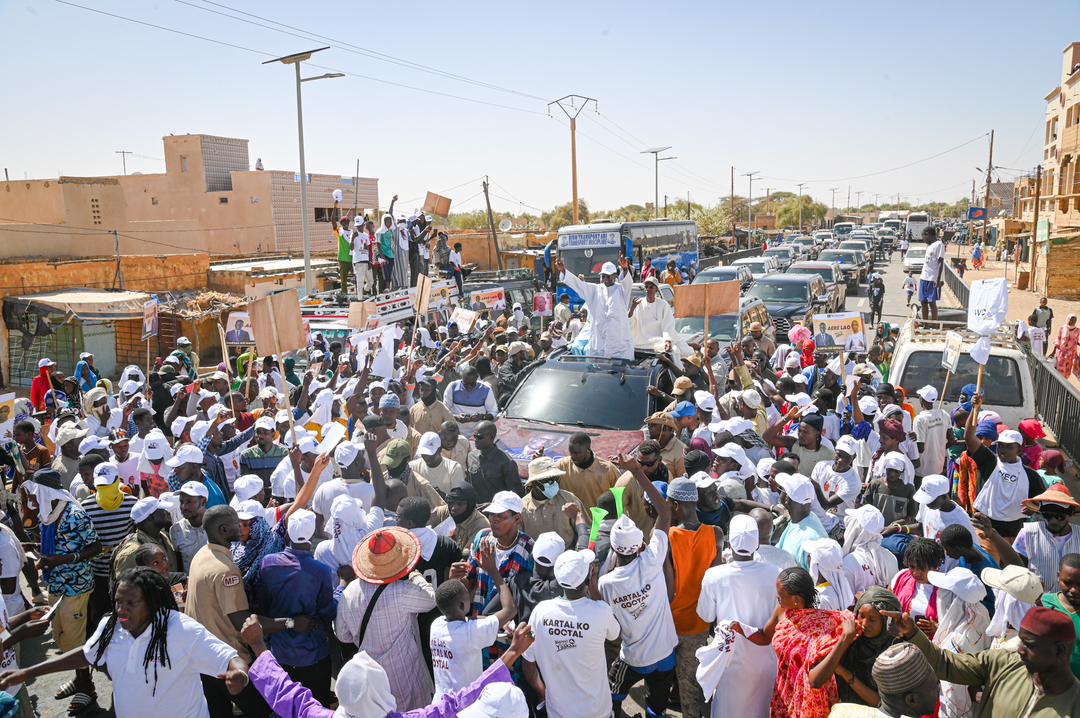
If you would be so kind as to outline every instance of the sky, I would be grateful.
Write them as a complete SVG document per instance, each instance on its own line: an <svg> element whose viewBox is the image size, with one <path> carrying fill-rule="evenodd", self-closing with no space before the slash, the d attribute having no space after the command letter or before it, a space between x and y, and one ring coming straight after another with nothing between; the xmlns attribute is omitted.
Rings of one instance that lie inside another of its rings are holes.
<svg viewBox="0 0 1080 718"><path fill-rule="evenodd" d="M260 157L267 169L298 169L295 90L292 67L260 64L266 59L328 45L305 70L305 76L343 70L348 76L303 84L307 171L351 175L378 177L382 209L396 193L403 212L419 207L426 190L450 196L456 212L482 208L481 177L490 176L494 210L536 212L571 200L570 133L565 116L551 101L572 93L596 99L577 118L579 194L594 210L653 201L654 163L642 150L670 144L672 160L660 163L659 194L711 205L728 195L734 166L736 195L748 194L747 172L754 172L753 193L802 190L827 204L851 201L956 201L984 183L990 130L995 129L995 179L1012 179L1041 161L1045 96L1060 81L1062 50L1080 37L1080 2L878 2L770 3L597 1L512 3L479 0L464 3L199 0L0 0L0 38L10 59L0 120L0 162L12 179L121 173L120 150L129 150L128 172L163 172L163 135L200 133L248 138L252 164ZM178 31L185 35L102 15L101 11Z"/></svg>

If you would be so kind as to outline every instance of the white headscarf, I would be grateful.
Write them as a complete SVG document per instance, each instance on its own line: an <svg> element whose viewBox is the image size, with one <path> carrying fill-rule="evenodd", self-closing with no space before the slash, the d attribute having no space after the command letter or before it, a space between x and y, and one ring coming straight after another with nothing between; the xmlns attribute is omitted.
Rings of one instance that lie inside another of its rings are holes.
<svg viewBox="0 0 1080 718"><path fill-rule="evenodd" d="M43 524L49 524L56 520L67 502L77 503L75 498L66 490L52 488L36 482L31 479L22 484L22 489L34 497L38 505L39 520Z"/></svg>
<svg viewBox="0 0 1080 718"><path fill-rule="evenodd" d="M328 388L323 388L316 394L312 403L312 411L310 422L314 423L321 426L330 422L331 418L333 403L335 399L333 390Z"/></svg>
<svg viewBox="0 0 1080 718"><path fill-rule="evenodd" d="M361 501L348 495L338 495L331 504L329 528L331 538L328 543L332 554L339 565L351 565L353 551L358 544L373 530L383 524L383 511L375 507L371 512L365 512Z"/></svg>
<svg viewBox="0 0 1080 718"><path fill-rule="evenodd" d="M832 539L824 538L804 542L802 547L808 554L810 558L809 571L816 581L820 579L828 582L837 595L840 603L836 610L846 610L854 604L855 598L854 590L848 577L843 567L843 554L840 545Z"/></svg>
<svg viewBox="0 0 1080 718"><path fill-rule="evenodd" d="M1026 613L1035 606L1022 601L1002 589L994 589L995 597L995 612L986 630L986 634L993 637L1002 638L1006 637L1010 626L1017 632Z"/></svg>
<svg viewBox="0 0 1080 718"><path fill-rule="evenodd" d="M389 712L397 710L396 701L391 691L388 677L384 669L362 649L344 665L339 673L335 688L339 701L339 706L333 714L334 718L384 718Z"/></svg>
<svg viewBox="0 0 1080 718"><path fill-rule="evenodd" d="M895 556L881 545L884 517L880 510L869 503L856 509L848 509L844 519L845 527L843 551L844 555L853 554L873 574L876 584L887 589L898 570L898 564Z"/></svg>

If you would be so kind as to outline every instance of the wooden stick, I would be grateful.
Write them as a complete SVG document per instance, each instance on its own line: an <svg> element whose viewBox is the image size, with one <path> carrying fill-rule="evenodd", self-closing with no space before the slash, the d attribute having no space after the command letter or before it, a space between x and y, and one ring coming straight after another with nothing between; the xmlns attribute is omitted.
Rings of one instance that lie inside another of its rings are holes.
<svg viewBox="0 0 1080 718"><path fill-rule="evenodd" d="M150 337L147 337L146 344L146 363L147 367L146 372L147 380L149 383L150 365L150 354L151 350L150 345Z"/></svg>
<svg viewBox="0 0 1080 718"><path fill-rule="evenodd" d="M941 393L939 397L937 409L939 410L942 408L946 393L947 388L951 375L951 369L948 369L946 375Z"/></svg>
<svg viewBox="0 0 1080 718"><path fill-rule="evenodd" d="M976 394L981 397L982 393L982 389L983 375L984 366L980 363L979 367L977 379Z"/></svg>
<svg viewBox="0 0 1080 718"><path fill-rule="evenodd" d="M280 351L280 347L273 304L272 300L268 299L267 303L273 339L274 348L283 382L286 386L285 397L285 402L292 441L292 448L297 447L297 442L294 419L291 404L289 385L285 377L285 371L282 356Z"/></svg>
<svg viewBox="0 0 1080 718"><path fill-rule="evenodd" d="M228 394L232 416L237 418L231 380L231 373L229 364L228 349L225 339L225 331L220 322L217 325L221 342L222 350L224 361L225 371L229 387Z"/></svg>

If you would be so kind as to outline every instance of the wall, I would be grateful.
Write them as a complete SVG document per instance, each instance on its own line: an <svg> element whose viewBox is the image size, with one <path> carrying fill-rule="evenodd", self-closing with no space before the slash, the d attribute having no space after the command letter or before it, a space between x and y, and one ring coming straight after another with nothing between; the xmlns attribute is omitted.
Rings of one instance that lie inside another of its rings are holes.
<svg viewBox="0 0 1080 718"><path fill-rule="evenodd" d="M1040 255L1036 271L1039 284L1035 285L1041 288L1046 280L1045 269L1047 265L1051 266L1049 274L1049 284L1047 295L1053 299L1080 300L1080 237L1075 236L1068 238L1052 238L1048 263L1045 256Z"/></svg>
<svg viewBox="0 0 1080 718"><path fill-rule="evenodd" d="M310 181L308 188L309 236L312 253L333 254L336 259L337 241L331 222L314 222L317 207L327 211L333 208L332 192L339 188L345 197L341 208L345 214L351 216L354 197L359 212L378 209L378 180L360 176L358 184L354 186L352 178L309 173ZM266 171L258 174L269 177L272 184L269 195L269 203L272 207L272 220L276 251L298 254L303 252L303 235L300 186L298 173L283 171Z"/></svg>

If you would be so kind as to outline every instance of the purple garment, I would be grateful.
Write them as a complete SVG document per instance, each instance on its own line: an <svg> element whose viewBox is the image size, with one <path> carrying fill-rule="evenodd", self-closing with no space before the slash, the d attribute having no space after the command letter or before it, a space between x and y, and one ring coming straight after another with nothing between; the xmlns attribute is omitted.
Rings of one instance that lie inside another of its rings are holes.
<svg viewBox="0 0 1080 718"><path fill-rule="evenodd" d="M280 718L333 718L334 710L325 707L314 698L309 689L292 680L268 649L260 654L249 669L250 682ZM464 689L446 694L427 707L404 712L391 711L386 718L455 718L461 710L475 702L487 685L502 682L512 682L512 677L502 660L497 660L483 674Z"/></svg>

